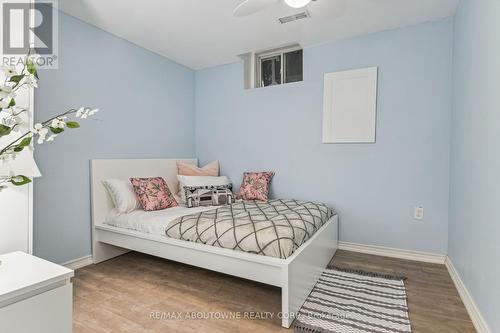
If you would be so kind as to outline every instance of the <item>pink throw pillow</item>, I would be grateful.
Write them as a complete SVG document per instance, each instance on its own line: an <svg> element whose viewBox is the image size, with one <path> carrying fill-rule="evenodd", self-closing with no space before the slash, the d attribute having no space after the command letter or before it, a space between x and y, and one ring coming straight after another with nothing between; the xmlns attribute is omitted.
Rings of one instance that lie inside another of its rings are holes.
<svg viewBox="0 0 500 333"><path fill-rule="evenodd" d="M214 161L208 164L201 168L195 165L190 164L179 161L177 161L178 175L185 176L206 176L219 177L219 161ZM182 199L183 195L183 190L180 186L176 189L177 191L177 196Z"/></svg>
<svg viewBox="0 0 500 333"><path fill-rule="evenodd" d="M240 189L239 194L239 198L245 200L249 200L268 201L270 183L275 173L273 172L246 172L244 174L242 183Z"/></svg>
<svg viewBox="0 0 500 333"><path fill-rule="evenodd" d="M177 202L173 196L165 180L161 177L156 177L154 178L130 178L133 188L138 200L145 211L155 211L178 206Z"/></svg>
<svg viewBox="0 0 500 333"><path fill-rule="evenodd" d="M178 175L191 176L208 176L219 177L219 161L214 161L208 164L201 168L194 165L188 164L177 160Z"/></svg>

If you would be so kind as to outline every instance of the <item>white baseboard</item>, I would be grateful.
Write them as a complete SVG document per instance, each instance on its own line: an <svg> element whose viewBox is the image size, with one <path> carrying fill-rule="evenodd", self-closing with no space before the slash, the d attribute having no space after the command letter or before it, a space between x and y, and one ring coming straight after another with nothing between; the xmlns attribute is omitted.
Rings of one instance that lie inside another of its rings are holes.
<svg viewBox="0 0 500 333"><path fill-rule="evenodd" d="M74 270L93 264L93 259L91 255L87 256L69 261L62 264L61 265L71 269Z"/></svg>
<svg viewBox="0 0 500 333"><path fill-rule="evenodd" d="M492 332L489 328L485 320L480 311L462 280L458 272L455 268L450 258L447 257L445 264L452 279L456 287L468 313L473 323L475 328L478 333L490 333Z"/></svg>
<svg viewBox="0 0 500 333"><path fill-rule="evenodd" d="M445 264L446 255L442 254L431 253L425 252L406 250L386 247L360 244L342 241L339 241L339 249L344 250L374 255L396 258L417 261L430 263Z"/></svg>

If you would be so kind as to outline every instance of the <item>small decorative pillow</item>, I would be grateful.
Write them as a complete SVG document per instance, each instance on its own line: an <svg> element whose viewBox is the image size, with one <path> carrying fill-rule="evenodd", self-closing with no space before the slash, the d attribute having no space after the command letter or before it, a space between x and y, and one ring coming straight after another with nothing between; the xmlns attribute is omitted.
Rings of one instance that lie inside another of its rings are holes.
<svg viewBox="0 0 500 333"><path fill-rule="evenodd" d="M183 204L186 202L186 197L183 188L187 186L188 187L208 187L228 185L232 184L229 178L225 176L216 177L206 176L186 176L178 175L177 177L179 182L179 186L181 190L179 194L180 199L180 203Z"/></svg>
<svg viewBox="0 0 500 333"><path fill-rule="evenodd" d="M178 206L177 202L173 196L165 181L162 177L158 177L154 178L130 178L130 182L131 182L138 200L145 211L155 211Z"/></svg>
<svg viewBox="0 0 500 333"><path fill-rule="evenodd" d="M245 200L249 200L268 201L270 183L275 173L273 172L247 172L243 174L243 179L238 196L241 199Z"/></svg>
<svg viewBox="0 0 500 333"><path fill-rule="evenodd" d="M231 204L235 202L234 196L232 192L232 185L225 185L221 186L209 186L189 187L187 186L183 188L185 193L186 201L186 207L189 208L203 206L219 206Z"/></svg>
<svg viewBox="0 0 500 333"><path fill-rule="evenodd" d="M121 214L125 213L129 213L135 210L140 208L140 203L139 203L135 194L134 189L130 182L125 180L113 179L103 180L103 184L109 193L116 210Z"/></svg>
<svg viewBox="0 0 500 333"><path fill-rule="evenodd" d="M177 160L178 175L191 176L208 176L219 177L219 161L214 161L208 164L201 168L194 165L188 164Z"/></svg>

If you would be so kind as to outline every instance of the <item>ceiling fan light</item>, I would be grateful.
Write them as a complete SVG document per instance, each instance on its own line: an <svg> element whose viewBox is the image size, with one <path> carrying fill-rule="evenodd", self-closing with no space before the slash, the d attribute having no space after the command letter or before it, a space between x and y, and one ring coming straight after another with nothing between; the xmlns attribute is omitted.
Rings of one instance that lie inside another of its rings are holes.
<svg viewBox="0 0 500 333"><path fill-rule="evenodd" d="M304 7L310 3L312 1L310 0L284 0L287 5L293 8L300 8Z"/></svg>

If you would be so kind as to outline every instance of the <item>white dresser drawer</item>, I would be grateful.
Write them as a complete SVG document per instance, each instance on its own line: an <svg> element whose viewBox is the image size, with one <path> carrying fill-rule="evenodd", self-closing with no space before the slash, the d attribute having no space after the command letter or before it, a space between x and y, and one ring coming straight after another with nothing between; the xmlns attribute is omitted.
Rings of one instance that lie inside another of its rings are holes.
<svg viewBox="0 0 500 333"><path fill-rule="evenodd" d="M9 305L0 309L0 332L25 333L72 333L72 282L59 287Z"/></svg>
<svg viewBox="0 0 500 333"><path fill-rule="evenodd" d="M72 286L71 279L74 275L73 271L67 268L21 252L14 252L0 255L0 333L72 333Z"/></svg>

